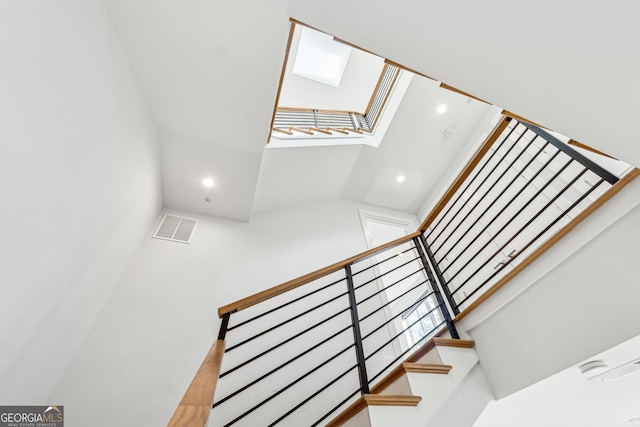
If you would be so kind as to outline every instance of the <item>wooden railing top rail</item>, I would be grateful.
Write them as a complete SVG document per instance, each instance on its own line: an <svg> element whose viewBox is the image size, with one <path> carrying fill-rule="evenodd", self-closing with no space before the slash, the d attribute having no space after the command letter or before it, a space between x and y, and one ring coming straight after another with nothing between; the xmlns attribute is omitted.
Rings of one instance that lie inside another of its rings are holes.
<svg viewBox="0 0 640 427"><path fill-rule="evenodd" d="M333 114L354 114L363 115L363 113L352 111L341 110L321 109L304 108L292 107L284 107L278 106L275 111L280 111L303 112L312 112L316 111L320 113Z"/></svg>
<svg viewBox="0 0 640 427"><path fill-rule="evenodd" d="M585 219L627 185L640 175L640 169L634 168L627 174L605 192L597 199L562 228L558 231L533 252L524 259L521 263L516 265L510 272L495 283L484 293L458 314L454 319L455 322L459 321L465 317L529 265L552 246L555 244Z"/></svg>
<svg viewBox="0 0 640 427"><path fill-rule="evenodd" d="M346 266L353 263L375 255L387 249L407 242L421 234L418 230L408 235L379 246L323 268L263 291L218 308L218 316L222 317L226 314L242 310L267 300L304 285L334 272L341 270Z"/></svg>

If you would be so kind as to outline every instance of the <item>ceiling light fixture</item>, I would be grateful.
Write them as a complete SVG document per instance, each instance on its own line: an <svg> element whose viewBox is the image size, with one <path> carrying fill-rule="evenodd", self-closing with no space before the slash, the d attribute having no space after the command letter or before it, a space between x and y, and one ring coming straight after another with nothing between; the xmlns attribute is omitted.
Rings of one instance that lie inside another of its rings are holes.
<svg viewBox="0 0 640 427"><path fill-rule="evenodd" d="M404 182L406 178L405 177L404 175L398 175L396 179L397 182L400 183Z"/></svg>
<svg viewBox="0 0 640 427"><path fill-rule="evenodd" d="M438 106L436 110L439 114L443 114L445 113L447 109L447 105L446 104L442 104Z"/></svg>
<svg viewBox="0 0 640 427"><path fill-rule="evenodd" d="M203 180L202 183L205 187L209 188L213 187L214 183L212 179L208 178L207 178Z"/></svg>

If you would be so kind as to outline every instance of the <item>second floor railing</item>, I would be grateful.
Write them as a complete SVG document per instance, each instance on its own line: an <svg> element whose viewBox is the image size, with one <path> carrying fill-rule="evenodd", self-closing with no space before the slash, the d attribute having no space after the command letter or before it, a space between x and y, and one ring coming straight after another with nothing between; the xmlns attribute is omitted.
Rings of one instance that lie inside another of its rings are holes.
<svg viewBox="0 0 640 427"><path fill-rule="evenodd" d="M346 111L277 107L273 123L273 130L278 133L292 135L321 135L342 134L352 132L373 132L381 116L400 73L400 68L392 64L385 63L379 79L364 113Z"/></svg>

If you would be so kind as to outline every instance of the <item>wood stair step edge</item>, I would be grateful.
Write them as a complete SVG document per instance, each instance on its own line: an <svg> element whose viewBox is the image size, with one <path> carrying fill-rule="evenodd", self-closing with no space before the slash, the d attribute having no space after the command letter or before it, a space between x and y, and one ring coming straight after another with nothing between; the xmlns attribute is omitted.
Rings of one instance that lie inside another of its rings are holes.
<svg viewBox="0 0 640 427"><path fill-rule="evenodd" d="M443 346L463 348L474 348L475 344L474 340L467 340L459 339L445 338L435 337L433 339L435 346Z"/></svg>
<svg viewBox="0 0 640 427"><path fill-rule="evenodd" d="M422 396L404 395L387 395L365 394L348 407L326 425L325 427L337 427L344 424L361 411L369 406L417 406L422 399Z"/></svg>
<svg viewBox="0 0 640 427"><path fill-rule="evenodd" d="M417 363L413 362L404 362L391 371L371 389L371 394L377 394L381 392L390 385L408 372L434 373L439 374L447 374L453 367L449 365Z"/></svg>

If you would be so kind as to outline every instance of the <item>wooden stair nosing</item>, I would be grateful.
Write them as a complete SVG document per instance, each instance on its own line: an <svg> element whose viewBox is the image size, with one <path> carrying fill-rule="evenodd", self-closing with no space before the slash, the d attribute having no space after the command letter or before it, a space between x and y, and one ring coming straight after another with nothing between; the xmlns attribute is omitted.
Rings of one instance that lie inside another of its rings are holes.
<svg viewBox="0 0 640 427"><path fill-rule="evenodd" d="M379 393L400 377L405 373L405 365L411 369L423 369L416 366L427 366L424 369L435 371L430 373L439 373L444 374L453 368L449 365L420 364L416 362L426 354L437 346L445 346L463 348L473 348L475 344L473 340L464 340L448 338L441 338L437 336L428 341L384 377L370 390L371 394L362 396L343 411L324 427L337 427L342 425L347 421L358 413L368 405L364 396L369 396L373 395L380 396ZM427 372L422 370L418 371L410 371L408 372ZM444 331L440 331L437 335L441 334ZM412 396L415 398L420 396Z"/></svg>
<svg viewBox="0 0 640 427"><path fill-rule="evenodd" d="M387 395L365 394L348 407L326 425L325 427L337 427L342 425L365 408L369 406L417 406L422 399L422 396L404 395Z"/></svg>
<svg viewBox="0 0 640 427"><path fill-rule="evenodd" d="M364 400L368 406L417 406L420 401L422 400L422 396L406 395L391 395L369 394L363 395Z"/></svg>
<svg viewBox="0 0 640 427"><path fill-rule="evenodd" d="M400 364L381 379L371 390L372 393L379 393L403 375L405 371L403 367L404 363L415 363L437 346L444 346L466 348L473 348L475 343L471 340L465 340L446 338L434 337L428 341L412 354L406 358L404 362Z"/></svg>
<svg viewBox="0 0 640 427"><path fill-rule="evenodd" d="M451 365L437 364L430 364L416 363L406 362L401 365L403 368L404 372L422 373L443 374L448 374L452 367Z"/></svg>

